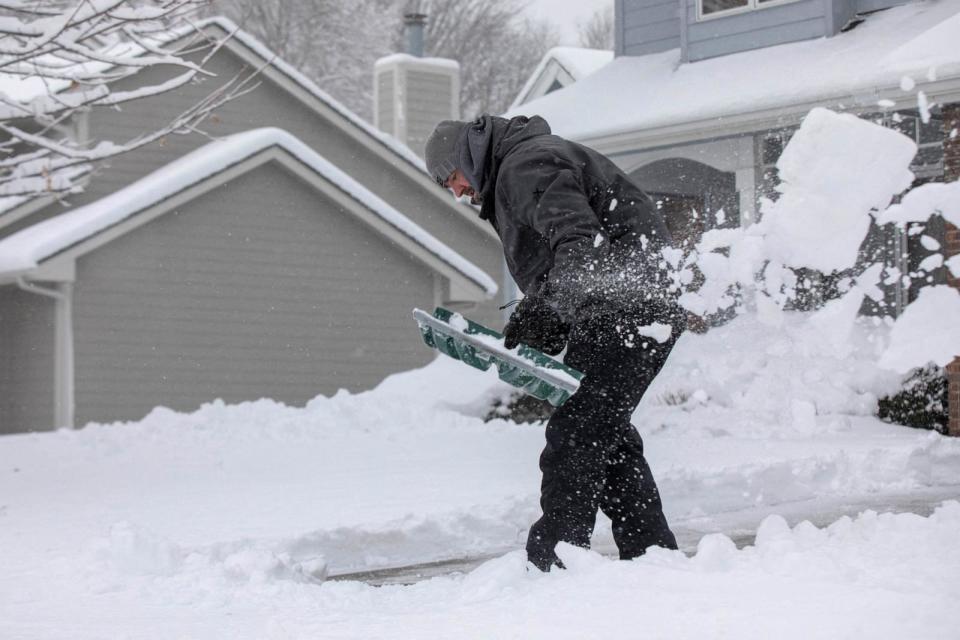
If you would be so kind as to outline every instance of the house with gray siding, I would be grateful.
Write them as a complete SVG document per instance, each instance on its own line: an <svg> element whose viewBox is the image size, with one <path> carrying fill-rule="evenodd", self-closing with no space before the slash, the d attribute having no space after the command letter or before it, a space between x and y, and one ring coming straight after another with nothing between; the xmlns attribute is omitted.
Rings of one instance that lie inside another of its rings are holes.
<svg viewBox="0 0 960 640"><path fill-rule="evenodd" d="M208 66L222 80L258 68L258 88L221 107L202 127L208 135L176 136L111 160L88 175L85 190L61 202L46 198L0 205L0 434L139 419L158 405L186 411L218 398L234 403L266 397L299 405L319 394L369 389L391 373L427 364L433 352L421 346L410 309L443 304L489 323L499 322L498 282L503 280L502 257L494 234L471 207L458 204L432 182L415 153L354 115L250 36L226 20L213 19L201 26L210 37L227 40ZM215 78L114 110L93 110L73 125L79 139L131 139L207 95ZM120 90L163 79L164 69L152 69L126 80Z"/></svg>

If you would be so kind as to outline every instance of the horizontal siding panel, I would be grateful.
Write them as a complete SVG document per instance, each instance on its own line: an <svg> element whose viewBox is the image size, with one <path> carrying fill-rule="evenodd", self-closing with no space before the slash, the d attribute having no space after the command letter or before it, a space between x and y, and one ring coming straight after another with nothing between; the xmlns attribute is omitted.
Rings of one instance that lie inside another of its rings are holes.
<svg viewBox="0 0 960 640"><path fill-rule="evenodd" d="M824 18L820 16L801 22L787 24L774 28L753 31L747 34L738 33L730 36L718 37L689 43L689 59L692 61L729 54L735 52L761 48L801 40L821 37L825 28Z"/></svg>
<svg viewBox="0 0 960 640"><path fill-rule="evenodd" d="M55 420L54 400L55 354L54 301L12 286L0 286L0 434L53 429Z"/></svg>
<svg viewBox="0 0 960 640"><path fill-rule="evenodd" d="M649 41L644 43L631 45L631 47L625 50L625 55L639 56L652 54L679 48L681 44L679 36L662 40Z"/></svg>
<svg viewBox="0 0 960 640"><path fill-rule="evenodd" d="M395 157L385 161L356 143L351 137L292 97L265 77L260 77L261 84L257 89L219 108L214 121L205 122L202 128L214 136L223 136L257 127L276 126L292 133L348 174L498 280L503 272L502 256L499 244L454 214L437 199L406 177L398 167L405 161ZM144 101L128 104L121 111L95 109L90 116L91 136L116 140L128 139L150 130L159 122L166 121L203 97L222 82L240 72L243 67L232 53L225 48L208 65L219 77ZM86 194L71 197L71 203L82 204L92 201L128 184L191 150L209 142L203 135L171 136L163 146L155 144L113 160L110 168L100 173ZM156 82L166 77L155 68L140 73L144 82ZM481 310L479 317L500 316L492 301ZM134 88L133 81L122 81L115 86L116 91Z"/></svg>
<svg viewBox="0 0 960 640"><path fill-rule="evenodd" d="M432 272L276 164L257 169L181 208L177 215L167 214L80 259L76 294L78 419L82 422L139 419L158 404L185 411L217 398L233 402L269 397L291 404L302 404L319 393L330 394L341 388L368 389L392 372L425 364L432 354L421 346L409 316L411 307L431 305L435 281Z"/></svg>
<svg viewBox="0 0 960 640"><path fill-rule="evenodd" d="M395 134L394 125L394 72L381 72L377 77L378 87L378 104L374 106L377 110L380 128L391 135Z"/></svg>
<svg viewBox="0 0 960 640"><path fill-rule="evenodd" d="M624 4L624 14L622 30L623 51L625 55L645 55L680 47L680 30L679 3L675 1L666 2L662 0L635 2L627 0Z"/></svg>
<svg viewBox="0 0 960 640"><path fill-rule="evenodd" d="M624 21L624 28L628 30L632 28L658 22L670 20L678 20L680 9L680 3L676 0L670 0L666 2L656 3L652 3L648 6L642 7L628 13Z"/></svg>
<svg viewBox="0 0 960 640"><path fill-rule="evenodd" d="M679 41L679 21L675 20L667 22L662 22L629 29L625 32L625 38L627 43L638 45L646 43L657 42L675 38Z"/></svg>
<svg viewBox="0 0 960 640"><path fill-rule="evenodd" d="M422 90L431 92L440 91L449 91L452 82L450 77L442 74L424 73L413 71L407 73L407 81L408 87L416 91Z"/></svg>

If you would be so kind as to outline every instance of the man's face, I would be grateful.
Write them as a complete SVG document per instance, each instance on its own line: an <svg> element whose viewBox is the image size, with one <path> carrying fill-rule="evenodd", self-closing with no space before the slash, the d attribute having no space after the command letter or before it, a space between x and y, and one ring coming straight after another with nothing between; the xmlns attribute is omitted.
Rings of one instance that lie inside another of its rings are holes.
<svg viewBox="0 0 960 640"><path fill-rule="evenodd" d="M444 183L445 187L453 192L454 195L458 198L465 196L469 197L473 201L477 201L477 194L463 173L460 169L456 169L447 179Z"/></svg>

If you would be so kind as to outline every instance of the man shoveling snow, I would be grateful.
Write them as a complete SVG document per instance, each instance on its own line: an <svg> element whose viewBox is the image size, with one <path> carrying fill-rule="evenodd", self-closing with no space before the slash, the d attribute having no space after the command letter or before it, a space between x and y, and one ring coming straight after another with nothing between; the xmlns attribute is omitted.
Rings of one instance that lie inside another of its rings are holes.
<svg viewBox="0 0 960 640"><path fill-rule="evenodd" d="M555 412L546 428L546 445L540 457L542 517L530 528L527 544L528 560L543 571L562 564L553 550L560 541L588 548L599 508L610 518L621 559L638 558L653 544L676 550L676 540L664 516L656 484L643 454L643 441L629 420L645 391L663 365L684 328L684 313L677 304L660 253L672 243L667 226L648 198L616 165L595 151L553 135L542 118L484 116L473 122L441 121L426 143L426 168L440 185L481 205L480 214L498 232L512 276L526 295L503 330L508 349L523 343L555 356L567 347L564 363L586 374L577 393Z"/></svg>

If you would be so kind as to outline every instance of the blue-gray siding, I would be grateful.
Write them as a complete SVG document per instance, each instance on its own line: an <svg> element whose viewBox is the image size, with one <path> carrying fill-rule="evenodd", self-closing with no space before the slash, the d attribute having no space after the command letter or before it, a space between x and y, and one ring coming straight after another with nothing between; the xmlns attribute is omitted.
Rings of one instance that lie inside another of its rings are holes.
<svg viewBox="0 0 960 640"><path fill-rule="evenodd" d="M622 48L618 49L618 55L630 55L637 56L664 51L680 47L681 41L680 6L678 0L622 0L622 9L618 14L617 30L622 38Z"/></svg>
<svg viewBox="0 0 960 640"><path fill-rule="evenodd" d="M687 42L686 59L691 62L748 50L825 36L827 27L827 6L823 0L800 0L790 3L697 22L697 0L687 0Z"/></svg>
<svg viewBox="0 0 960 640"><path fill-rule="evenodd" d="M77 422L138 419L159 404L186 411L219 397L231 403L265 397L299 405L320 393L369 389L387 374L425 364L432 355L419 341L409 313L413 304L429 304L434 286L433 272L391 244L279 165L272 162L216 189L79 259L74 304Z"/></svg>
<svg viewBox="0 0 960 640"><path fill-rule="evenodd" d="M848 24L855 15L857 11L857 0L833 0L830 3L831 11L827 15L828 20L827 29L827 35L831 36L835 35Z"/></svg>
<svg viewBox="0 0 960 640"><path fill-rule="evenodd" d="M0 286L0 434L52 429L55 421L54 406L54 358L55 348L54 315L55 304L53 300L23 291L12 285Z"/></svg>
<svg viewBox="0 0 960 640"><path fill-rule="evenodd" d="M904 0L803 0L699 21L697 0L662 1L658 0L616 0L616 54L638 56L681 47L683 60L691 62L743 51L821 37L836 35L857 14L904 4Z"/></svg>

